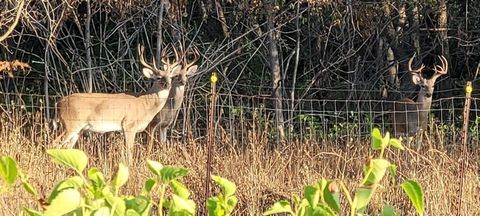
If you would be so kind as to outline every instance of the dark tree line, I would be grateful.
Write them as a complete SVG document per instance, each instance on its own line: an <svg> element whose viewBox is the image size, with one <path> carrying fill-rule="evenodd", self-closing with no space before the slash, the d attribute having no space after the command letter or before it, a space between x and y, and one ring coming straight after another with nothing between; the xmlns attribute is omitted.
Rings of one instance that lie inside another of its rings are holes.
<svg viewBox="0 0 480 216"><path fill-rule="evenodd" d="M159 56L162 48L169 44L179 47L197 47L202 53L200 74L190 80L190 95L202 91L212 70L218 71L221 79L219 91L228 94L259 95L270 95L275 99L271 106L278 110L295 108L294 99L379 99L392 100L411 95L414 89L406 67L408 58L417 53L416 64L423 62L430 67L439 62L436 55L445 55L449 62L449 75L438 82L439 98L463 94L463 86L466 80L478 79L480 31L480 1L410 0L357 1L353 0L252 1L214 0L133 0L125 1L103 0L57 0L51 1L29 0L5 0L0 3L0 60L7 62L18 60L29 64L32 69L15 71L15 76L9 78L5 73L0 86L0 91L7 94L33 94L41 96L57 96L75 92L92 92L144 91L148 84L142 79L138 64L138 55L135 50L136 44L145 44L149 54ZM276 121L281 125L284 120L278 112ZM2 104L10 98L5 95Z"/></svg>

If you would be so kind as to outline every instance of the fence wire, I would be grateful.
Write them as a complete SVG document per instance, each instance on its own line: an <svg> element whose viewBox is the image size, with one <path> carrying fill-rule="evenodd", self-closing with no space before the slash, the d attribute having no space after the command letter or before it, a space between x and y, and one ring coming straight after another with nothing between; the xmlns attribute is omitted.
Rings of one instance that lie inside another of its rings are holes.
<svg viewBox="0 0 480 216"><path fill-rule="evenodd" d="M378 127L383 131L393 131L392 115L396 112L392 109L393 101L377 100L367 100L297 99L293 101L285 99L284 122L287 142L292 141L344 144L369 139L370 132L373 127ZM278 142L279 138L275 120L274 100L268 95L264 96L254 96L218 93L216 107L215 127L217 142L231 143L237 145L249 145L252 140L252 136L257 136L272 142ZM460 145L459 139L463 122L464 97L450 97L433 100L431 107L426 134L440 144L451 145ZM170 140L184 141L187 137L197 140L205 139L208 131L209 94L194 94L186 98L175 122L169 131L168 136ZM22 94L12 94L4 93L0 105L3 117L11 121L24 122L20 125L28 126L40 121L44 127L51 127L45 117L44 113L47 107L44 103L44 95ZM478 145L480 135L479 98L472 98L469 121L469 140L472 145ZM61 97L51 97L50 101L58 101ZM50 106L51 113L55 113L54 106Z"/></svg>

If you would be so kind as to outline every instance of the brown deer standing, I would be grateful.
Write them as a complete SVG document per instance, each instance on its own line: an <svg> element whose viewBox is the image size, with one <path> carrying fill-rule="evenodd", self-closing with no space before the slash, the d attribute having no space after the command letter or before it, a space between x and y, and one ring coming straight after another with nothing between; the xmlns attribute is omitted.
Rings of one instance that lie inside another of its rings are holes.
<svg viewBox="0 0 480 216"><path fill-rule="evenodd" d="M139 93L125 92L127 93L76 93L64 97L57 103L58 111L57 110L58 118L62 123L65 131L53 142L57 143L60 138L64 138L60 145L67 145L68 148L73 148L82 130L87 130L101 133L115 131L122 131L124 136L127 153L126 163L129 164L132 160L132 150L134 143L136 134L144 130L147 126L166 104L171 85L171 80L180 74L181 67L178 62L170 63L167 58L161 58L164 65L163 69L158 69L153 58L153 66L146 63L143 54L144 50L143 46L139 46L138 50L144 76L155 81L153 85L147 92ZM165 78L166 84L160 80L161 78Z"/></svg>
<svg viewBox="0 0 480 216"><path fill-rule="evenodd" d="M193 65L200 59L200 55L197 49L193 49L193 60L187 63L186 61L181 61L182 57L186 55L185 51L181 57L175 49L174 49L176 61L182 62L182 68L179 72L180 76L172 80L172 87L170 90L167 102L163 108L155 118L156 119L152 122L156 125L152 128L154 132L158 127L160 130L160 142L164 144L167 140L167 130L175 120L178 112L182 105L184 97L185 89L188 80L188 76L190 76L196 72L198 68L198 65ZM150 152L151 148L153 144L153 133L150 137L148 151Z"/></svg>
<svg viewBox="0 0 480 216"><path fill-rule="evenodd" d="M416 101L408 98L404 98L395 102L393 119L394 125L394 132L396 136L411 136L422 130L426 130L428 119L428 115L430 111L435 82L439 76L447 74L448 68L448 62L444 56L439 56L442 65L436 65L434 69L435 73L429 80L422 76L422 70L426 67L422 64L418 69L412 69L412 63L415 55L409 59L408 68L412 76L413 84L420 86Z"/></svg>

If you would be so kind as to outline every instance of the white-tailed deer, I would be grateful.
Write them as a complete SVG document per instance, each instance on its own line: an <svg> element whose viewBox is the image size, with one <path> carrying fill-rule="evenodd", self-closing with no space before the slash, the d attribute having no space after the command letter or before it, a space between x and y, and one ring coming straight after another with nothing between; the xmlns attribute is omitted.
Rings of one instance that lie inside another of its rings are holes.
<svg viewBox="0 0 480 216"><path fill-rule="evenodd" d="M175 56L176 60L182 62L182 68L179 73L181 74L172 80L172 86L169 93L168 99L166 104L155 118L156 119L152 122L156 125L152 128L154 132L158 127L160 130L160 142L165 143L167 140L167 130L175 120L178 112L183 103L185 88L188 80L188 76L193 75L197 70L199 66L194 64L200 59L200 55L197 49L193 49L193 53L194 57L190 62L182 61L183 57L187 60L186 52L184 52L181 57L174 48ZM152 133L149 143L149 151L153 142L153 135Z"/></svg>
<svg viewBox="0 0 480 216"><path fill-rule="evenodd" d="M168 58L162 58L163 65L163 69L158 69L153 58L153 66L146 63L143 55L144 49L143 45L138 47L140 62L143 66L143 74L148 78L154 80L154 84L147 92L139 93L76 93L61 98L57 105L58 109L57 113L58 119L63 123L64 131L55 141L63 138L61 145L67 144L67 148L73 148L82 130L87 130L101 133L115 131L122 131L124 135L127 152L127 165L132 161L132 150L134 143L136 134L144 130L152 120L166 104L171 85L171 80L180 74L181 66L178 61L171 64ZM166 84L159 79L164 78Z"/></svg>
<svg viewBox="0 0 480 216"><path fill-rule="evenodd" d="M428 122L428 115L430 111L435 82L439 76L447 74L448 68L448 62L444 56L439 56L442 65L436 65L434 69L435 73L429 80L422 76L422 70L426 67L422 64L419 68L415 69L412 68L412 63L415 55L409 59L408 68L412 76L413 84L420 86L416 101L408 98L404 98L395 102L393 109L394 113L393 118L395 136L411 136L415 134L420 130L425 130Z"/></svg>

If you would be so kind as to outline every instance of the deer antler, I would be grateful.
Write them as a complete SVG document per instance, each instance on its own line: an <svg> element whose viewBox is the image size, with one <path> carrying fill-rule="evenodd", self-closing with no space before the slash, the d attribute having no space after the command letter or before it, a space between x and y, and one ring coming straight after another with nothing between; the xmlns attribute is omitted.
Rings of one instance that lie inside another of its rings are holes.
<svg viewBox="0 0 480 216"><path fill-rule="evenodd" d="M415 69L412 69L412 66L413 60L416 55L416 53L409 59L408 64L408 70L412 73L421 73L422 71L425 67L425 66L423 63L419 68Z"/></svg>
<svg viewBox="0 0 480 216"><path fill-rule="evenodd" d="M439 74L447 74L448 68L448 62L444 56L442 55L440 56L438 56L440 60L442 65L440 66L441 65L436 65L434 71Z"/></svg>
<svg viewBox="0 0 480 216"><path fill-rule="evenodd" d="M199 52L197 48L193 48L193 51L194 57L193 61L190 62L185 65L185 69L189 68L190 67L194 64L199 60L200 56Z"/></svg>
<svg viewBox="0 0 480 216"><path fill-rule="evenodd" d="M153 65L154 63L153 67L145 61L144 56L144 46L139 44L138 46L138 50L141 64L145 67L151 69L153 71L159 71L156 66L155 64L155 60L153 58Z"/></svg>

